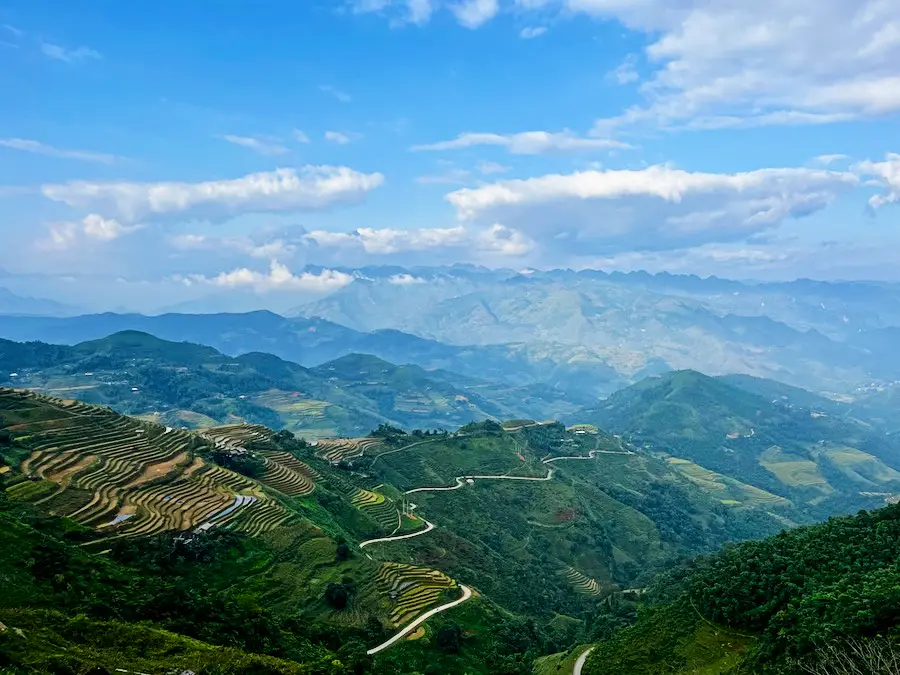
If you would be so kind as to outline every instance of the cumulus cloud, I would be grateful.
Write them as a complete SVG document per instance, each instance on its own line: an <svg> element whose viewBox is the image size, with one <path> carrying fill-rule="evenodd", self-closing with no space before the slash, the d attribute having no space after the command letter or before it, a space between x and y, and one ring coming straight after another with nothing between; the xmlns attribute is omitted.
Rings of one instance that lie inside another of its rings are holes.
<svg viewBox="0 0 900 675"><path fill-rule="evenodd" d="M788 218L798 218L824 208L841 194L859 185L859 178L852 173L807 169L768 169L732 174L692 173L666 166L653 166L642 170L584 171L566 175L556 174L524 180L502 181L481 187L461 189L446 195L461 220L476 223L500 223L513 227L540 243L546 252L590 252L673 248L719 241L736 241L776 227Z"/></svg>
<svg viewBox="0 0 900 675"><path fill-rule="evenodd" d="M62 149L34 140L17 138L0 139L0 147L4 147L34 154L106 164L113 164L124 159L112 154L78 150Z"/></svg>
<svg viewBox="0 0 900 675"><path fill-rule="evenodd" d="M295 274L285 265L273 259L267 272L262 272L245 268L240 268L211 277L200 275L189 275L180 278L185 285L206 284L227 288L249 288L261 293L277 290L313 292L328 292L337 290L351 283L355 278L351 275L335 270L324 269L317 273L307 272Z"/></svg>
<svg viewBox="0 0 900 675"><path fill-rule="evenodd" d="M227 142L247 148L262 155L268 156L285 154L290 151L281 143L280 139L273 137L248 137L232 135L223 135L221 138Z"/></svg>
<svg viewBox="0 0 900 675"><path fill-rule="evenodd" d="M468 132L458 135L455 139L428 144L412 146L411 151L446 151L485 145L505 147L511 154L524 155L538 155L542 154L629 148L628 144L610 139L581 137L568 130L561 132L532 131L513 134L481 133Z"/></svg>
<svg viewBox="0 0 900 675"><path fill-rule="evenodd" d="M310 211L323 210L337 205L361 202L368 192L382 185L385 179L381 173L362 173L346 167L322 166L307 166L300 169L283 169L246 175L240 178L196 183L176 182L144 183L75 181L63 184L49 184L41 188L43 195L52 200L110 215L129 223L177 217L184 219L198 218L223 219L247 213Z"/></svg>
<svg viewBox="0 0 900 675"><path fill-rule="evenodd" d="M869 204L872 209L877 209L889 204L900 203L900 154L894 153L888 153L885 160L881 162L866 161L856 164L854 169L864 176L871 177L875 184L882 185L885 189L884 194L875 195L870 198Z"/></svg>
<svg viewBox="0 0 900 675"><path fill-rule="evenodd" d="M138 230L140 226L126 226L114 219L105 218L97 214L89 214L80 221L66 221L51 223L48 227L48 237L38 240L37 247L42 250L63 250L72 248L88 240L107 242Z"/></svg>
<svg viewBox="0 0 900 675"><path fill-rule="evenodd" d="M349 144L362 138L362 134L352 132L330 131L325 131L324 136L325 140L334 143L341 145Z"/></svg>
<svg viewBox="0 0 900 675"><path fill-rule="evenodd" d="M551 4L598 18L618 20L627 27L653 37L644 54L655 72L642 88L647 101L616 118L600 120L594 130L599 135L611 133L616 127L645 124L657 127L715 128L781 124L816 124L900 112L900 3L883 0L827 0L732 2L645 0L624 3L617 0L553 0Z"/></svg>
<svg viewBox="0 0 900 675"><path fill-rule="evenodd" d="M499 11L499 0L462 0L450 6L450 10L456 17L460 24L468 28L473 29L477 28L489 21L496 16Z"/></svg>
<svg viewBox="0 0 900 675"><path fill-rule="evenodd" d="M50 43L42 42L40 45L42 53L49 58L72 64L92 60L98 60L102 58L101 54L93 49L83 46L73 49Z"/></svg>

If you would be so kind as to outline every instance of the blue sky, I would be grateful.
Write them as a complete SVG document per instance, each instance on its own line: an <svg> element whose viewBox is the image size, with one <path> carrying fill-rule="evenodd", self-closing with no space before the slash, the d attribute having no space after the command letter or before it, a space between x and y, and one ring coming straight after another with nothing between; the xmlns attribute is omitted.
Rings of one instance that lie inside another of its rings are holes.
<svg viewBox="0 0 900 675"><path fill-rule="evenodd" d="M900 4L887 0L757 0L343 0L196 2L16 1L0 7L0 230L6 243L0 261L16 288L60 278L73 290L93 279L117 279L121 303L141 288L193 294L222 289L328 291L348 281L339 273L302 273L307 263L330 268L378 264L474 263L514 268L564 266L662 270L754 278L899 278L900 148Z"/></svg>

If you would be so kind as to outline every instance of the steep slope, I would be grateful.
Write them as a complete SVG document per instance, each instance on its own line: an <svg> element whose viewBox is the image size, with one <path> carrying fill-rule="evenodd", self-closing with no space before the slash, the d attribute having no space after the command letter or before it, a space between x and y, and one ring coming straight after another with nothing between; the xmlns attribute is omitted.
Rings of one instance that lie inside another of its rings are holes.
<svg viewBox="0 0 900 675"><path fill-rule="evenodd" d="M698 484L728 500L740 502L773 498L754 494L753 488L760 488L774 496L791 501L794 507L812 518L876 505L900 491L900 454L896 438L852 418L801 406L811 401L810 396L798 397L796 405L779 398L766 397L692 371L683 371L645 380L615 394L598 406L578 414L577 421L590 423L621 433L664 458ZM748 485L751 489L733 485L734 479Z"/></svg>
<svg viewBox="0 0 900 675"><path fill-rule="evenodd" d="M849 672L871 675L893 672L898 650L895 641L900 624L896 610L897 558L900 553L900 506L889 507L798 529L762 541L744 543L697 562L690 571L662 577L647 595L649 603L634 624L592 649L583 671L587 675L630 675L750 672L754 673Z"/></svg>
<svg viewBox="0 0 900 675"><path fill-rule="evenodd" d="M430 640L384 650L366 648L385 643L405 623L427 617L425 632L444 624L443 614L432 621L429 614L462 595L468 607L456 621L503 627L512 617L433 567L395 563L382 543L377 558L362 551L367 537L379 541L397 531L400 510L389 485L382 491L360 487L358 475L337 469L288 434L248 425L219 427L200 434L171 430L76 402L0 388L0 575L11 585L0 600L0 656L3 664L30 665L34 672L83 672L90 666L169 672L175 665L219 673L390 673L398 651L415 672L429 662L442 664L444 673L489 672L486 663L507 656L503 648L476 637L468 641L466 659L445 656ZM409 515L401 525L403 532L428 532L423 519ZM291 658L293 663L243 655L236 650ZM222 653L196 640L236 648ZM134 641L139 628L146 636Z"/></svg>

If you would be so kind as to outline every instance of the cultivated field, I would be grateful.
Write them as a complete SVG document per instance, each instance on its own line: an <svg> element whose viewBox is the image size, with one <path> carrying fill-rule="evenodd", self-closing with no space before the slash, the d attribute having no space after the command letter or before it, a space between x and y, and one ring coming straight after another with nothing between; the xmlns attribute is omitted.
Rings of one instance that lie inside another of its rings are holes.
<svg viewBox="0 0 900 675"><path fill-rule="evenodd" d="M8 488L10 497L39 503L51 513L65 515L104 534L104 539L155 534L166 531L201 531L225 525L250 534L262 534L295 517L263 492L255 481L201 459L196 453L213 443L225 448L270 431L246 425L211 430L209 440L191 433L121 416L107 409L71 401L0 388L0 426L10 432L16 441L32 450L19 469L29 478Z"/></svg>
<svg viewBox="0 0 900 675"><path fill-rule="evenodd" d="M316 454L326 460L332 462L338 462L344 459L350 459L361 456L367 452L371 452L380 445L380 441L375 438L364 437L362 438L349 438L329 439L321 440L314 442Z"/></svg>
<svg viewBox="0 0 900 675"><path fill-rule="evenodd" d="M594 596L600 595L602 591L601 586L599 582L585 575L574 568L569 566L565 568L564 575L568 581L578 593Z"/></svg>
<svg viewBox="0 0 900 675"><path fill-rule="evenodd" d="M398 563L384 563L378 573L378 589L390 598L392 605L390 619L394 625L404 624L438 603L444 591L458 587L456 582L440 571Z"/></svg>

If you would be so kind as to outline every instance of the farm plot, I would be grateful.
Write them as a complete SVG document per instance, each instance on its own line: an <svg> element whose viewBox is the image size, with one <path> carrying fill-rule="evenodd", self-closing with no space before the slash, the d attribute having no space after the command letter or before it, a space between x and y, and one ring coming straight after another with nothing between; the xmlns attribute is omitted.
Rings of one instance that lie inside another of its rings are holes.
<svg viewBox="0 0 900 675"><path fill-rule="evenodd" d="M318 440L315 444L315 451L321 458L331 462L338 462L344 459L349 459L361 456L367 452L372 451L380 445L380 441L375 438L362 437L364 438L349 438Z"/></svg>
<svg viewBox="0 0 900 675"><path fill-rule="evenodd" d="M258 478L260 482L279 491L288 496L295 497L301 497L311 494L315 487L310 475L287 464L285 459L281 461L271 456L276 454L291 457L288 453L267 453L268 456L263 455L266 465L265 473ZM303 463L295 460L299 464Z"/></svg>
<svg viewBox="0 0 900 675"><path fill-rule="evenodd" d="M379 590L388 596L392 604L390 619L395 626L409 622L439 602L444 591L458 587L456 582L440 571L398 563L384 563L380 568L377 578Z"/></svg>
<svg viewBox="0 0 900 675"><path fill-rule="evenodd" d="M194 450L209 443L237 443L272 433L263 427L240 425L217 430L214 438L205 443L192 433L142 422L90 405L0 388L0 427L9 430L19 442L25 442L32 451L18 468L32 480L17 484L9 493L11 497L52 505L56 514L68 516L112 538L151 535L166 531L204 530L213 527L231 527L252 534L261 534L291 519L294 515L262 493L255 481L194 456ZM288 492L298 494L311 489L311 477L291 466L286 466L273 459L266 460L272 467L272 478ZM64 498L67 491L73 492L73 499Z"/></svg>
<svg viewBox="0 0 900 675"><path fill-rule="evenodd" d="M590 578L571 566L567 566L564 570L564 575L567 580L577 592L585 595L596 596L601 594L602 590L600 583L594 579Z"/></svg>
<svg viewBox="0 0 900 675"><path fill-rule="evenodd" d="M231 424L210 428L202 432L201 436L213 442L216 447L223 448L237 448L250 441L268 440L273 436L273 432L265 426L249 424Z"/></svg>

